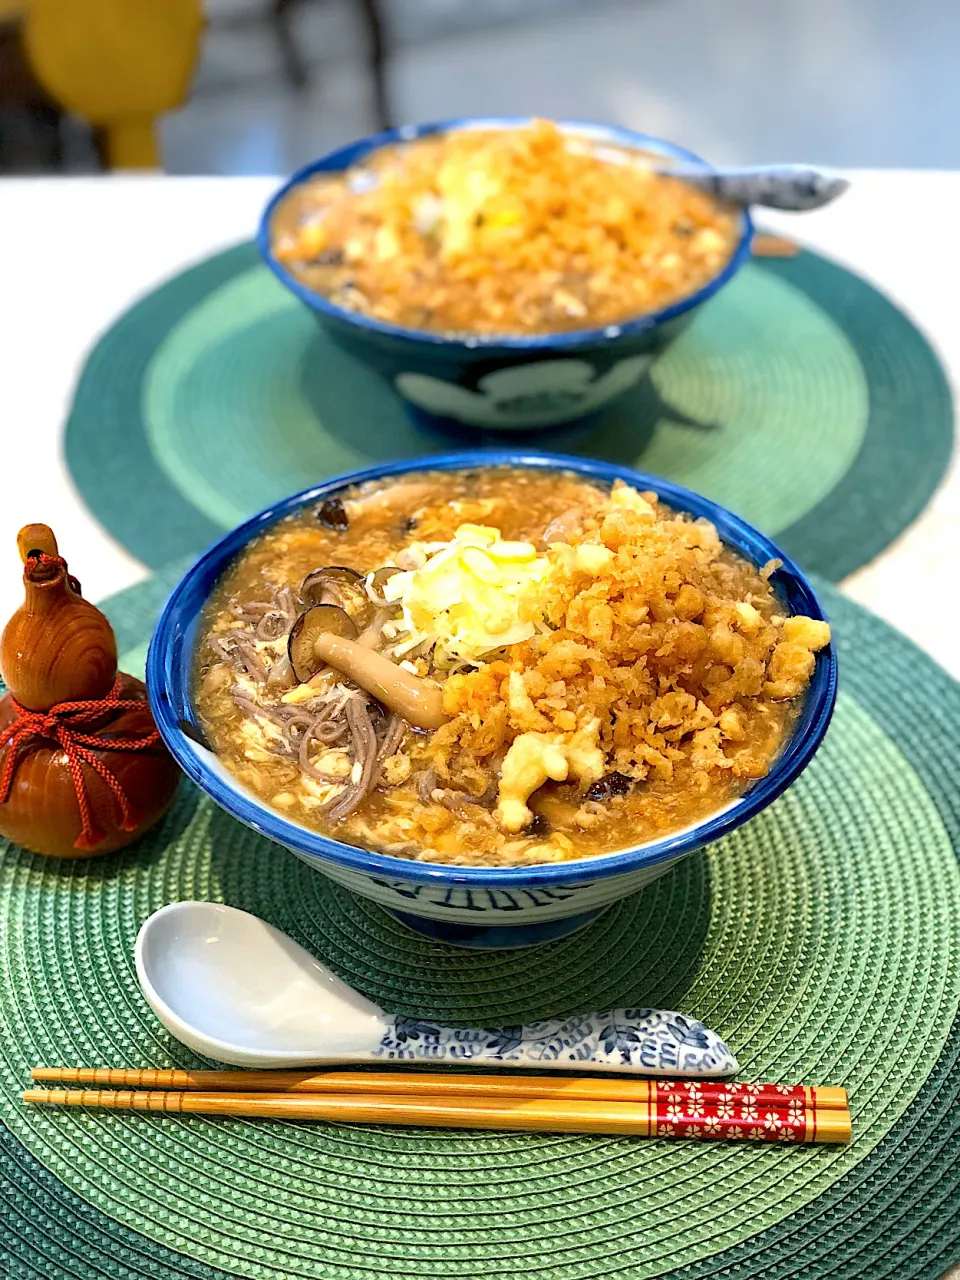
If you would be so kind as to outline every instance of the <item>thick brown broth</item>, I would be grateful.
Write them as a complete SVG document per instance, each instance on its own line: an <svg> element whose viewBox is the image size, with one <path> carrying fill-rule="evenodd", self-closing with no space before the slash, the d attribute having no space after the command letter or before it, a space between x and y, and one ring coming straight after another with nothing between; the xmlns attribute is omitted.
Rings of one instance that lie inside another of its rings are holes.
<svg viewBox="0 0 960 1280"><path fill-rule="evenodd" d="M685 521L625 488L616 507L608 490L566 473L492 467L472 473L419 473L343 494L343 508L309 509L282 521L255 540L229 569L208 603L196 663L196 701L202 724L222 762L262 800L293 820L344 842L424 860L480 865L559 861L625 848L695 823L729 803L768 768L791 727L822 636L810 640L801 619L785 620L764 576L717 543L712 526ZM420 677L442 683L449 721L433 733L409 727L330 669L301 686L291 676L278 684L290 623L309 604L297 595L305 576L323 565L347 566L365 575L397 560L409 572L414 543L446 543L462 525L493 527L512 543L531 541L551 567L551 595L534 637L472 662L437 658L441 647L413 646L397 606L377 611L369 600L346 593L360 629L379 618L381 648ZM568 776L512 795L523 744L537 754L562 741L570 763ZM592 558L589 576L577 560L586 544ZM572 748L581 732L589 749L577 755Z"/></svg>

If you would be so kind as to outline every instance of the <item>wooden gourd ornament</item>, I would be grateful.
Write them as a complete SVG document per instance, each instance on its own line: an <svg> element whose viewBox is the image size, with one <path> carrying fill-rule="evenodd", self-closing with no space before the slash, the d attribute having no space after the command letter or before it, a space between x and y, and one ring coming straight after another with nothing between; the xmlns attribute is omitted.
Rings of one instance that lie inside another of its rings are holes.
<svg viewBox="0 0 960 1280"><path fill-rule="evenodd" d="M79 583L68 572L51 529L39 524L24 527L17 538L24 569L25 602L9 621L0 640L0 672L9 692L0 700L0 834L34 852L60 858L83 858L111 852L131 843L157 822L170 806L180 775L157 733L142 682L118 671L115 636L106 616L81 596Z"/></svg>

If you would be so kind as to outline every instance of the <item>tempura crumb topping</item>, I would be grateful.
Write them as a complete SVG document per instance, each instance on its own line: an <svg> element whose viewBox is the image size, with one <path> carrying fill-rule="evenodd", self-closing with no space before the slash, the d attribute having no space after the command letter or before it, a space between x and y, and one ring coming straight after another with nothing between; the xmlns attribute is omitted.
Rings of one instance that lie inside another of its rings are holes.
<svg viewBox="0 0 960 1280"><path fill-rule="evenodd" d="M444 706L452 721L435 733L430 750L439 777L453 782L502 754L499 817L506 830L517 831L529 817L525 801L547 778L564 781L572 771L570 748L589 727L597 742L596 760L582 777L588 784L608 770L640 783L652 775L669 781L679 768L703 775L722 770L747 780L765 774L771 756L763 725L770 701L791 699L803 692L814 669L814 653L830 642L829 624L806 617L785 617L767 579L732 563L712 524L669 511L656 498L620 483L586 521L578 544L553 543L545 553L549 567L540 585L540 605L547 627L502 657L446 679Z"/></svg>

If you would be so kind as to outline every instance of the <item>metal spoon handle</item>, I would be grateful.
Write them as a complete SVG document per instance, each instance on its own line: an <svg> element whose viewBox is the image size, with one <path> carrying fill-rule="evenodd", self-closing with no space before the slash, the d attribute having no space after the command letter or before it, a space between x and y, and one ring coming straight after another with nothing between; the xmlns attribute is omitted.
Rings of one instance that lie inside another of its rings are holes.
<svg viewBox="0 0 960 1280"><path fill-rule="evenodd" d="M373 1056L397 1061L465 1063L557 1070L594 1070L677 1078L711 1078L728 1076L738 1071L737 1061L725 1043L703 1024L680 1013L646 1008L633 1008L491 1029L445 1027L423 1019L386 1015L382 1040Z"/></svg>

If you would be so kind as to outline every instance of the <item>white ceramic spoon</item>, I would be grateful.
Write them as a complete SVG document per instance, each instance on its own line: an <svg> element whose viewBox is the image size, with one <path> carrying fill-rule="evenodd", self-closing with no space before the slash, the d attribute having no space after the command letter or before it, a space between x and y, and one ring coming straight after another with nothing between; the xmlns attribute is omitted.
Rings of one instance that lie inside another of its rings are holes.
<svg viewBox="0 0 960 1280"><path fill-rule="evenodd" d="M225 905L198 901L167 905L148 918L137 935L135 954L137 975L148 1004L172 1035L201 1055L232 1065L262 1069L391 1061L496 1065L537 1069L598 1070L673 1078L716 1078L734 1074L738 1064L725 1043L701 1023L677 1013L648 1009L633 1009L547 1020L493 1030L445 1028L427 1020L388 1014L352 988L286 935L253 915Z"/></svg>

